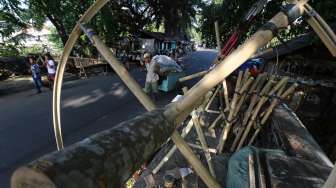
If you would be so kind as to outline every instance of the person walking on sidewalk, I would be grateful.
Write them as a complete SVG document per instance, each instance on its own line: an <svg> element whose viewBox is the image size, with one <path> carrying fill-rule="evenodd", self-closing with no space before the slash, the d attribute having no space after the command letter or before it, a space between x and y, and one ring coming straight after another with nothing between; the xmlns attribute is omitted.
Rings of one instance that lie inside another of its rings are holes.
<svg viewBox="0 0 336 188"><path fill-rule="evenodd" d="M52 89L54 82L56 70L56 66L54 60L50 54L51 53L46 53L44 56L44 64L47 69L48 73L49 88Z"/></svg>
<svg viewBox="0 0 336 188"><path fill-rule="evenodd" d="M30 72L32 73L32 77L36 88L37 89L37 93L41 93L42 92L41 88L43 84L42 83L40 69L39 65L37 64L34 57L29 55L28 60L30 64Z"/></svg>
<svg viewBox="0 0 336 188"><path fill-rule="evenodd" d="M146 77L146 81L144 91L151 96L155 100L159 99L158 98L158 83L159 77L158 73L160 69L160 68L159 64L154 61L151 60L151 56L149 53L145 53L144 56L144 64L146 68L147 72ZM142 64L143 66L143 63Z"/></svg>

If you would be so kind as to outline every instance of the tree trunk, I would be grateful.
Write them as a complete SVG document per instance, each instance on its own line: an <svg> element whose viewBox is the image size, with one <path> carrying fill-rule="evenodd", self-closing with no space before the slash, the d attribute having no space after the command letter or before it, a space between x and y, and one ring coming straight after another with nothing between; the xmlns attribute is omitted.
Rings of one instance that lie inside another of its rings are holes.
<svg viewBox="0 0 336 188"><path fill-rule="evenodd" d="M99 133L71 146L60 152L54 152L43 157L27 165L16 170L11 179L11 188L36 187L72 187L76 188L95 187L123 187L124 184L131 176L145 161L149 160L152 156L170 136L174 130L174 126L166 120L162 113L162 110L156 110L122 123L111 129Z"/></svg>

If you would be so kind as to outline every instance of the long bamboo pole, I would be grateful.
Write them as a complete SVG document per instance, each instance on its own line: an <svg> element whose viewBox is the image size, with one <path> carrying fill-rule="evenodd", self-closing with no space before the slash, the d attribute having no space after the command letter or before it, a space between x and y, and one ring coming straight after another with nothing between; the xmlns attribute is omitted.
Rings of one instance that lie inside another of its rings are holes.
<svg viewBox="0 0 336 188"><path fill-rule="evenodd" d="M167 118L173 120L182 112L186 110L207 92L221 82L230 74L236 69L250 57L257 52L259 48L264 46L274 37L272 31L268 29L264 29L257 32L242 45L228 56L219 64L213 69L195 85L191 88L183 99L170 106L166 109L164 113ZM269 21L271 23L277 28L283 28L287 27L289 23L286 13L280 12ZM300 16L303 12L303 5L309 0L303 0L296 3L296 5L290 10L298 11ZM292 14L291 11L289 11L289 14Z"/></svg>
<svg viewBox="0 0 336 188"><path fill-rule="evenodd" d="M61 109L60 104L63 77L65 70L67 61L72 49L74 46L81 33L80 25L79 23L83 22L87 22L93 18L96 13L110 0L97 0L84 14L80 19L78 23L77 23L69 36L69 38L65 45L61 58L61 59L58 65L55 77L54 87L53 94L53 120L54 130L57 147L58 150L62 150L64 148L63 143L61 127L61 123L60 112Z"/></svg>
<svg viewBox="0 0 336 188"><path fill-rule="evenodd" d="M100 40L98 36L94 34L93 30L87 29L82 25L83 30L93 43L94 45L101 54L108 62L132 92L144 106L148 111L154 110L156 107L152 100L147 96L139 85L128 72L126 68L117 60L107 46ZM214 187L220 187L216 180L212 177L199 160L188 145L177 131L174 131L171 137L176 146L180 151L181 153L187 160L195 170L197 174L199 174L205 184L210 185L218 185Z"/></svg>
<svg viewBox="0 0 336 188"><path fill-rule="evenodd" d="M219 30L218 21L215 21L214 26L215 24L215 29L216 39L217 49L219 52L220 54L221 46L220 37Z"/></svg>
<svg viewBox="0 0 336 188"><path fill-rule="evenodd" d="M207 70L205 71L203 71L196 73L183 77L179 79L179 82L184 82L192 79L206 75L209 71Z"/></svg>
<svg viewBox="0 0 336 188"><path fill-rule="evenodd" d="M199 140L204 151L207 151L209 148L205 137L203 131L199 122L195 114L193 112L192 114L192 118ZM215 171L213 166L211 154L208 152L204 152L204 154L206 158L208 164L209 170L212 176L215 177L216 177Z"/></svg>
<svg viewBox="0 0 336 188"><path fill-rule="evenodd" d="M308 16L307 21L309 24L317 34L328 49L335 58L336 56L336 36L332 30L319 14L311 7L307 4L305 6L305 10L307 13L309 17Z"/></svg>
<svg viewBox="0 0 336 188"><path fill-rule="evenodd" d="M173 145L173 146L163 158L159 163L152 171L153 174L156 174L162 167L171 157L175 152L177 149L176 145ZM187 136L191 130L193 126L193 122L191 119L186 126L186 127L183 128L182 131L181 135L183 138Z"/></svg>

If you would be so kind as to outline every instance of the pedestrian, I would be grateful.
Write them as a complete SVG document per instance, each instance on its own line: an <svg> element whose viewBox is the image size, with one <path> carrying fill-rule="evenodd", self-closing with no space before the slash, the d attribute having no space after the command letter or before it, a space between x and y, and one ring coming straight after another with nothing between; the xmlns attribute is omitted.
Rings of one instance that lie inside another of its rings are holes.
<svg viewBox="0 0 336 188"><path fill-rule="evenodd" d="M154 61L152 61L150 53L145 53L144 56L144 64L142 63L146 68L147 72L146 77L146 81L144 91L151 96L155 100L159 99L158 98L158 83L159 77L158 72L159 74L160 67L158 63Z"/></svg>
<svg viewBox="0 0 336 188"><path fill-rule="evenodd" d="M37 93L41 93L42 92L41 88L43 84L42 83L40 69L39 65L37 64L35 58L33 56L29 56L28 59L28 60L30 64L30 72L32 73L32 77L36 88L37 89Z"/></svg>
<svg viewBox="0 0 336 188"><path fill-rule="evenodd" d="M56 70L56 66L54 60L50 54L49 52L44 55L44 64L47 69L48 73L49 88L52 89L54 82Z"/></svg>

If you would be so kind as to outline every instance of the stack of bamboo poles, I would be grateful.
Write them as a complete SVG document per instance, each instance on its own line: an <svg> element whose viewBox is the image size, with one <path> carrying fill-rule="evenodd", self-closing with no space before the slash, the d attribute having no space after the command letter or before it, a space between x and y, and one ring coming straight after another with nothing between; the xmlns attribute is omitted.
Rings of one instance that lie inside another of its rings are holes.
<svg viewBox="0 0 336 188"><path fill-rule="evenodd" d="M191 118L182 131L182 137L184 137L195 127L201 146L194 143L188 143L191 148L203 151L206 159L207 165L212 176L216 178L212 160L213 156L225 152L236 152L244 146L253 144L261 130L266 124L276 106L284 99L294 92L297 85L296 83L292 84L288 84L289 77L276 78L265 73L259 74L256 78L252 77L247 69L245 72L240 71L236 77L234 92L228 89L226 79L214 88L205 98L204 103L190 114ZM176 146L173 147L151 172L156 175L161 168L166 163L176 150ZM217 114L217 116L207 127L199 121L200 118L198 114ZM209 146L205 135L211 136L217 138L217 146ZM216 136L216 132L221 132L220 136ZM187 93L187 89L184 87L184 93ZM216 106L215 101L219 102ZM233 128L238 131L232 131Z"/></svg>

